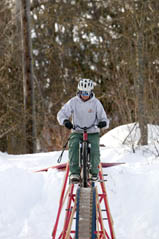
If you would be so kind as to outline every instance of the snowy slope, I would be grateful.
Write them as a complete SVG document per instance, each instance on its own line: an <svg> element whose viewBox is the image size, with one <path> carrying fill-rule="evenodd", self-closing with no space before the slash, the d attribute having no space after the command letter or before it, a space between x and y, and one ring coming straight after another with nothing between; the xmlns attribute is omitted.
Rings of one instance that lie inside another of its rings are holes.
<svg viewBox="0 0 159 239"><path fill-rule="evenodd" d="M108 182L106 183L108 196L110 207L114 222L114 226L116 237L118 239L159 239L159 234L158 218L159 212L159 191L158 187L159 183L159 160L158 156L159 148L157 140L159 128L155 126L149 126L149 146L143 147L137 147L136 143L139 138L139 132L137 128L133 130L132 134L127 138L134 125L121 126L110 131L101 138L101 143L107 147L101 147L101 162L125 162L125 164L118 166L104 169L105 173L108 173ZM64 173L51 169L47 172L38 173L34 173L34 170L48 167L57 164L57 159L61 152L52 152L50 153L42 153L31 155L9 155L5 153L0 153L0 239L51 239L51 235L56 216L58 205L58 199L60 195L60 191L62 186ZM67 161L68 152L65 151L62 163ZM126 138L126 144L122 144ZM133 147L131 146L133 141Z"/></svg>

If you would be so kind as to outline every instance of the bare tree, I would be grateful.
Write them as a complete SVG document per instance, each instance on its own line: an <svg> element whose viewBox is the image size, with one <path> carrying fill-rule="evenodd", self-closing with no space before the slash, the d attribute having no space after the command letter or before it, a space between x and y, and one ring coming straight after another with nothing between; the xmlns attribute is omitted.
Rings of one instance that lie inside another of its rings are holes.
<svg viewBox="0 0 159 239"><path fill-rule="evenodd" d="M33 69L32 58L32 43L31 39L30 22L30 0L22 0L21 3L21 7L22 37L23 58L23 79L24 97L24 101L25 121L26 145L26 149L27 153L31 153L36 152L36 129L35 108L34 87Z"/></svg>
<svg viewBox="0 0 159 239"><path fill-rule="evenodd" d="M137 96L138 112L137 110L138 115L138 119L141 137L140 136L139 144L143 145L147 145L148 143L148 132L147 123L146 109L144 93L145 91L145 82L144 67L145 69L144 60L144 37L141 28L137 34L136 54L137 71L136 80L136 90Z"/></svg>
<svg viewBox="0 0 159 239"><path fill-rule="evenodd" d="M159 30L158 26L159 22L159 1L153 0L129 0L125 1L121 0L102 1L86 1L80 0L75 2L74 0L67 1L59 0L52 1L48 0L35 0L31 2L31 15L28 9L27 15L23 14L23 32L22 36L23 40L23 46L33 47L34 69L36 76L35 85L36 107L36 118L39 147L40 151L48 151L59 149L66 139L69 132L60 127L57 122L56 116L59 109L70 97L74 96L76 92L77 82L81 77L87 77L93 79L97 84L95 90L96 96L100 98L111 120L111 127L113 128L119 125L135 122L139 122L143 139L147 140L147 123L159 124L159 106L158 102L159 98L159 63L158 58L159 46L158 42L159 34ZM29 2L18 0L1 0L0 3L2 10L0 16L0 27L1 31L0 38L1 43L0 50L1 54L0 65L0 117L1 127L0 131L2 149L11 153L26 153L19 144L18 138L23 145L23 129L22 125L23 109L23 89L21 77L22 73L21 52L25 53L24 61L27 66L23 71L25 82L25 106L26 140L30 139L32 145L34 116L34 92L32 61L32 50L23 50L19 43L21 38L18 34L19 24L18 16L19 14L19 3L26 4L29 10ZM31 17L31 23L32 40L25 41L30 38L30 31L24 31L27 27L25 16ZM17 11L16 16L9 16L14 9L9 4L12 2L16 3ZM7 1L10 8L8 15L7 8ZM15 141L18 148L23 152L19 152L15 146ZM141 138L139 143L146 144ZM10 145L10 151L6 146Z"/></svg>

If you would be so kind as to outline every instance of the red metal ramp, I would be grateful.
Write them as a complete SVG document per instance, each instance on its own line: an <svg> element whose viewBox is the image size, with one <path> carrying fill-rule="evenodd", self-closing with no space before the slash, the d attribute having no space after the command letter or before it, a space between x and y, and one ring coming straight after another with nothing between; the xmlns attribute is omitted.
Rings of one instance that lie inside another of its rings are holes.
<svg viewBox="0 0 159 239"><path fill-rule="evenodd" d="M94 239L92 238L103 239L115 239L115 234L113 228L113 222L112 217L110 211L106 189L105 181L104 180L102 168L102 164L99 165L99 182L94 184L90 184L90 188L83 190L83 188L78 187L78 188L74 186L74 184L68 184L69 166L67 162L66 168L66 172L59 202L59 206L55 223L53 228L52 235L52 239L85 239L89 238ZM61 233L58 234L59 221L63 206L67 199L67 205L65 209L65 217L63 221L62 229ZM80 223L80 218L82 218L84 222ZM86 214L86 208L88 209ZM81 225L86 225L85 227ZM75 223L72 222L75 220ZM84 210L81 208L85 208Z"/></svg>

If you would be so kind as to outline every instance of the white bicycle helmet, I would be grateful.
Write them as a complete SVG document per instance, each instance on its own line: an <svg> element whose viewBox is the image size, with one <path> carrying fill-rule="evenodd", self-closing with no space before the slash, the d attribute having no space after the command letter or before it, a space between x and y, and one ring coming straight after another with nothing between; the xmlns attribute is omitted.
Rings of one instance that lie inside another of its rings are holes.
<svg viewBox="0 0 159 239"><path fill-rule="evenodd" d="M81 79L78 84L78 90L83 91L89 91L93 90L94 86L93 81L89 79Z"/></svg>

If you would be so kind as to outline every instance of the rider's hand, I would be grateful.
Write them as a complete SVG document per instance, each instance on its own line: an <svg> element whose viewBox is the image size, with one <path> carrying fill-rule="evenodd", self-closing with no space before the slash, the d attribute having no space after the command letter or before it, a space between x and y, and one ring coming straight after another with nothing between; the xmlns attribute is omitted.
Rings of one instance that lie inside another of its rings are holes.
<svg viewBox="0 0 159 239"><path fill-rule="evenodd" d="M74 128L73 127L72 123L68 120L66 118L66 121L65 119L63 123L66 128L70 129Z"/></svg>
<svg viewBox="0 0 159 239"><path fill-rule="evenodd" d="M101 128L106 127L107 124L106 121L102 121L98 123L98 127Z"/></svg>

